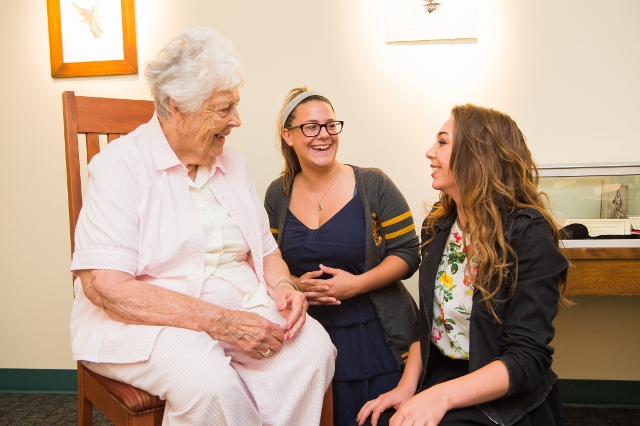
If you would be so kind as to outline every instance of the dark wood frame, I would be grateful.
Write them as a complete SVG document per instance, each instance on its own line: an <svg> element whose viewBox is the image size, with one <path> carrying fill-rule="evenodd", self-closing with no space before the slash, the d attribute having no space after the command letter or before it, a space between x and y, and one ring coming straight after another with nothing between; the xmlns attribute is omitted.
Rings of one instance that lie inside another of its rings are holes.
<svg viewBox="0 0 640 426"><path fill-rule="evenodd" d="M60 0L47 0L51 70L51 76L55 78L133 74L138 74L137 53L134 0L121 0L123 37L124 60L91 61L87 62L63 63L63 56L60 8Z"/></svg>

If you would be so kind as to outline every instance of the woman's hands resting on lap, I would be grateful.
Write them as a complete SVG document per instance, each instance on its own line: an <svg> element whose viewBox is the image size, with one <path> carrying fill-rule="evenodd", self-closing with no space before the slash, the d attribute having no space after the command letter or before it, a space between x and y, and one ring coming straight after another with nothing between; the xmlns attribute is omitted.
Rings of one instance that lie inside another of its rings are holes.
<svg viewBox="0 0 640 426"><path fill-rule="evenodd" d="M297 290L287 283L283 283L274 290L269 287L269 294L275 302L278 310L283 317L287 319L287 325L285 326L284 341L293 338L302 328L306 320L306 314L308 307L308 302L303 292Z"/></svg>
<svg viewBox="0 0 640 426"><path fill-rule="evenodd" d="M77 273L81 280L85 295L95 305L102 308L106 314L114 320L129 324L157 325L184 328L205 332L215 339L225 342L239 351L256 359L261 359L268 349L274 352L279 351L283 341L291 338L301 330L306 318L307 303L304 294L285 284L269 292L287 323L283 326L274 323L254 313L227 309L195 298L135 279L132 275L123 272L110 270L84 270Z"/></svg>
<svg viewBox="0 0 640 426"><path fill-rule="evenodd" d="M287 324L283 326L278 325L254 313L241 311L229 310L223 320L219 322L217 332L209 333L213 338L223 341L238 350L256 359L262 359L269 348L273 352L277 352L281 349L283 342L292 338L299 332L305 323L308 304L304 294L284 282L276 289L269 288L269 294L275 302L278 310L287 320Z"/></svg>
<svg viewBox="0 0 640 426"><path fill-rule="evenodd" d="M389 255L376 267L359 275L355 275L341 269L329 267L321 264L318 270L308 272L298 278L294 277L293 281L304 294L311 305L339 305L342 301L360 294L380 289L396 282L409 273L409 265L401 258L394 255ZM331 275L329 279L319 279L324 273Z"/></svg>
<svg viewBox="0 0 640 426"><path fill-rule="evenodd" d="M341 300L347 299L357 295L359 286L356 281L361 277L337 268L331 268L323 265L319 265L319 270L305 273L304 275L297 279L297 287L304 293L310 305L339 305ZM324 273L332 275L330 279L318 279Z"/></svg>
<svg viewBox="0 0 640 426"><path fill-rule="evenodd" d="M509 386L509 376L506 366L501 360L497 360L475 371L451 380L442 382L414 395L422 370L420 349L419 342L414 342L410 348L406 366L401 380L396 388L365 404L358 414L358 421L361 425L371 413L372 415L372 425L376 425L381 413L390 408L395 408L396 412L390 419L389 426L437 426L448 411L457 408L467 407L494 400L503 396L507 393Z"/></svg>
<svg viewBox="0 0 640 426"><path fill-rule="evenodd" d="M217 309L223 310L220 320L213 321L211 327L205 327L204 331L214 339L227 343L238 351L256 359L261 359L265 356L260 354L266 352L268 348L273 352L277 352L281 349L283 340L291 338L293 333L285 327L272 322L255 313L236 310L229 310L212 305ZM145 322L137 321L122 316L111 310L105 308L105 313L114 320L130 324L146 324ZM301 322L304 323L304 315ZM298 330L303 325L299 325Z"/></svg>
<svg viewBox="0 0 640 426"><path fill-rule="evenodd" d="M396 409L396 413L391 418L389 422L389 426L437 426L448 410L447 401L437 390L437 385L415 395L411 389L404 389L399 386L392 390L365 404L357 415L358 424L362 424L372 414L371 425L376 426L381 413L390 408Z"/></svg>
<svg viewBox="0 0 640 426"><path fill-rule="evenodd" d="M383 412L393 407L396 411L388 423L392 426L418 425L423 426L436 426L441 420L449 409L453 408L451 402L446 396L451 394L439 384L419 393L415 394L423 370L421 357L420 344L418 340L409 347L409 354L403 375L397 387L373 400L367 402L361 409L357 416L358 424L362 425L371 414L371 424L375 426ZM448 389L450 391L460 392L460 388Z"/></svg>
<svg viewBox="0 0 640 426"><path fill-rule="evenodd" d="M285 332L284 327L276 324L266 319L255 313L235 310L227 310L220 321L215 321L213 330L207 330L207 333L214 339L227 343L235 349L255 359L260 359L264 357L260 353L266 352L268 348L277 353L281 348Z"/></svg>

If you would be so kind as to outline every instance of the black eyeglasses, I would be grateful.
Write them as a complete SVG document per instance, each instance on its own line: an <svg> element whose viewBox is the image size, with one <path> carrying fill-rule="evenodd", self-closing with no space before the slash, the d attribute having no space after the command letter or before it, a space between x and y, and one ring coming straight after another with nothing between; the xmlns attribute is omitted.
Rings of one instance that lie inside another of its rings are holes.
<svg viewBox="0 0 640 426"><path fill-rule="evenodd" d="M339 134L342 130L344 121L332 121L325 124L313 123L305 123L300 125L288 127L285 129L290 130L297 128L300 128L303 134L308 137L313 137L318 136L322 128L325 128L328 134L333 135Z"/></svg>

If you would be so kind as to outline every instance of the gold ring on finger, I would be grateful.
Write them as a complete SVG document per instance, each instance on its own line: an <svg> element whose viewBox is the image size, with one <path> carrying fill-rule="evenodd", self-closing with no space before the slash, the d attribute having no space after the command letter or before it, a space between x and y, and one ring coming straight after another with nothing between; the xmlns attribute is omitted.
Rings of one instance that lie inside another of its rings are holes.
<svg viewBox="0 0 640 426"><path fill-rule="evenodd" d="M264 357L268 357L270 355L271 351L271 349L270 348L266 348L268 349L264 352L258 352Z"/></svg>

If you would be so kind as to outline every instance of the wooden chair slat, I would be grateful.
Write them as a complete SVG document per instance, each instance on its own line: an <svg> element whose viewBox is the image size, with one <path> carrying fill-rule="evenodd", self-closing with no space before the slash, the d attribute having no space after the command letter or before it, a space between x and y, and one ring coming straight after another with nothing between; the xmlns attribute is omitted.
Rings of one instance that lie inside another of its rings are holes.
<svg viewBox="0 0 640 426"><path fill-rule="evenodd" d="M98 98L77 96L76 99L76 107L78 112L77 127L79 133L95 132L96 133L110 133L127 134L142 124L148 121L156 110L152 101L139 100Z"/></svg>
<svg viewBox="0 0 640 426"><path fill-rule="evenodd" d="M95 155L100 152L99 135L98 133L87 133L86 136L87 158L87 165Z"/></svg>

